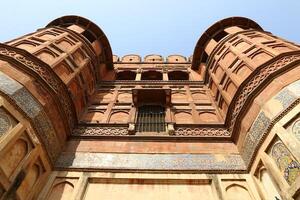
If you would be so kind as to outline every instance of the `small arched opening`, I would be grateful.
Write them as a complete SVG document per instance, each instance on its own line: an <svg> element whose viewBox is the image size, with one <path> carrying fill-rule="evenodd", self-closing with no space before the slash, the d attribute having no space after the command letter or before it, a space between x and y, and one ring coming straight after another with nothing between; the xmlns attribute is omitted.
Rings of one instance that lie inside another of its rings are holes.
<svg viewBox="0 0 300 200"><path fill-rule="evenodd" d="M168 73L168 79L171 80L189 80L189 74L187 72L181 71L172 71Z"/></svg>
<svg viewBox="0 0 300 200"><path fill-rule="evenodd" d="M132 71L120 71L122 72L118 72L116 76L116 80L135 80L136 76L136 73Z"/></svg>
<svg viewBox="0 0 300 200"><path fill-rule="evenodd" d="M155 71L145 71L147 72L143 72L141 78L141 80L162 80L163 78L163 76L161 72Z"/></svg>

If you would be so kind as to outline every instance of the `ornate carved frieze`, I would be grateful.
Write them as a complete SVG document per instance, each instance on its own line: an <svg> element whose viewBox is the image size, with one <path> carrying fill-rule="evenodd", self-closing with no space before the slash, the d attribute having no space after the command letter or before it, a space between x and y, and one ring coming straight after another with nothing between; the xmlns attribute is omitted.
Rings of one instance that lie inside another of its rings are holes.
<svg viewBox="0 0 300 200"><path fill-rule="evenodd" d="M175 129L175 136L190 136L207 137L230 137L231 134L230 133L227 129L223 128L208 128L210 127L204 128L190 128L186 127L184 128L180 127L180 128Z"/></svg>
<svg viewBox="0 0 300 200"><path fill-rule="evenodd" d="M80 127L75 128L72 133L73 136L127 136L131 135L130 136L134 137L134 135L130 134L128 131L128 127L100 127L92 126L94 127L88 126L89 127L82 126L78 126ZM175 134L167 137L190 137L188 136L195 137L230 137L230 133L227 129L223 128L218 128L204 127L202 128L186 127L175 128Z"/></svg>
<svg viewBox="0 0 300 200"><path fill-rule="evenodd" d="M61 105L61 109L62 109L67 119L70 131L73 127L76 119L72 101L69 95L66 87L59 77L55 74L51 68L45 63L36 58L24 50L9 46L4 44L0 44L0 58L9 62L15 63L14 67L15 66L20 67L24 71L38 75L51 89L56 95Z"/></svg>
<svg viewBox="0 0 300 200"><path fill-rule="evenodd" d="M120 136L129 135L127 127L78 127L74 129L72 135L75 136Z"/></svg>

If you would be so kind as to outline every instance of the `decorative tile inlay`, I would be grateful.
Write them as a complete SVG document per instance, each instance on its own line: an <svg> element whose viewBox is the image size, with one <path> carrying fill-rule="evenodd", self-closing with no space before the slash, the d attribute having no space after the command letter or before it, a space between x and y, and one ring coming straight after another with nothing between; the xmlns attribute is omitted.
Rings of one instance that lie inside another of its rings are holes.
<svg viewBox="0 0 300 200"><path fill-rule="evenodd" d="M63 153L59 158L56 163L56 168L76 168L99 169L110 169L143 170L194 170L207 171L205 170L214 171L212 170L218 171L222 170L223 171L229 170L230 171L244 171L246 167L242 159L239 155L234 154L228 155L222 155L222 159L219 159L218 156L211 154L133 154L111 153L88 153L78 152L74 154L67 153Z"/></svg>
<svg viewBox="0 0 300 200"><path fill-rule="evenodd" d="M10 130L11 129L17 124L17 122L10 113L7 113L9 112L4 109L5 108L0 107L0 137Z"/></svg>
<svg viewBox="0 0 300 200"><path fill-rule="evenodd" d="M266 116L264 112L260 112L256 119L252 125L245 139L245 141L243 147L244 147L241 152L241 156L242 156L247 166L250 163L252 156L254 153L257 147L263 136L263 133L267 131L268 128L271 123L271 120Z"/></svg>
<svg viewBox="0 0 300 200"><path fill-rule="evenodd" d="M23 87L22 88L16 91L11 95L18 105L29 117L34 118L38 116L42 109L40 105L30 93Z"/></svg>
<svg viewBox="0 0 300 200"><path fill-rule="evenodd" d="M61 150L58 139L57 139L55 131L49 119L44 111L42 107L28 91L20 84L6 75L0 71L0 94L3 93L4 97L8 97L10 102L13 102L18 108L20 110L29 118L33 126L36 130L52 162L56 159L58 155Z"/></svg>
<svg viewBox="0 0 300 200"><path fill-rule="evenodd" d="M228 132L228 130L224 128L208 128L210 127L204 128L189 128L185 127L187 128L179 128L175 129L175 135L178 136L191 136L212 137L223 137L230 136L230 132Z"/></svg>
<svg viewBox="0 0 300 200"><path fill-rule="evenodd" d="M296 179L296 178L300 176L300 165L292 155L290 152L282 142L281 140L277 139L277 140L272 146L269 152L269 155L273 158L281 172L286 181L290 184L292 184Z"/></svg>
<svg viewBox="0 0 300 200"><path fill-rule="evenodd" d="M249 137L254 141L260 138L261 136L261 132L262 132L266 131L271 122L271 121L266 115L263 111L261 112L260 112L255 121L251 127L249 133Z"/></svg>
<svg viewBox="0 0 300 200"><path fill-rule="evenodd" d="M128 127L98 127L94 126L96 127L78 127L73 130L72 135L75 136L126 136L130 135L128 131ZM228 137L231 135L230 134L226 129L222 128L195 128L181 127L175 129L175 133L174 136L183 136L208 137Z"/></svg>
<svg viewBox="0 0 300 200"><path fill-rule="evenodd" d="M274 99L278 100L279 101L280 101L284 108L284 109L288 107L296 98L297 97L293 96L293 93L286 88L279 92Z"/></svg>

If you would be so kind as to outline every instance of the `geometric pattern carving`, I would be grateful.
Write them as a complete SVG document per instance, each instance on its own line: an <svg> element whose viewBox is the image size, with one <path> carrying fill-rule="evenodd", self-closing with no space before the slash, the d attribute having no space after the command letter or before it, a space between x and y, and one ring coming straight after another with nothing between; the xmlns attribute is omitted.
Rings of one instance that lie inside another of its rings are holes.
<svg viewBox="0 0 300 200"><path fill-rule="evenodd" d="M75 136L121 136L128 135L128 127L78 127L74 129L72 135Z"/></svg>
<svg viewBox="0 0 300 200"><path fill-rule="evenodd" d="M264 112L260 112L257 117L246 136L245 141L243 147L244 147L241 152L241 154L246 164L249 164L251 159L251 154L252 156L255 151L257 146L260 142L264 135L262 134L267 131L271 122L271 120L266 116Z"/></svg>
<svg viewBox="0 0 300 200"><path fill-rule="evenodd" d="M128 131L128 127L87 127L83 126L81 127L79 126L74 129L72 133L73 136L126 136L130 135ZM181 137L189 136L202 137L230 137L230 133L229 131L223 128L211 128L207 127L201 128L183 127L180 127L175 129L175 132L174 136L167 136L170 137L178 136ZM132 138L135 135L131 135Z"/></svg>
<svg viewBox="0 0 300 200"><path fill-rule="evenodd" d="M228 137L230 136L230 132L228 132L228 130L224 128L211 128L207 127L203 128L191 128L187 127L181 128L181 127L175 129L175 136L190 136L207 137Z"/></svg>

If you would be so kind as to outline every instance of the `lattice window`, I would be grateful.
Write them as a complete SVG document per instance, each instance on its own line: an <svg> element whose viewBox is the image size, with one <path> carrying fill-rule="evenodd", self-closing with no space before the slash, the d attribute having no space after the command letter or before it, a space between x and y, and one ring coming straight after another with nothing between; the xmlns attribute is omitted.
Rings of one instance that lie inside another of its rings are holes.
<svg viewBox="0 0 300 200"><path fill-rule="evenodd" d="M138 113L136 123L136 131L139 132L165 132L165 111L164 107L157 105L145 105L138 108Z"/></svg>

